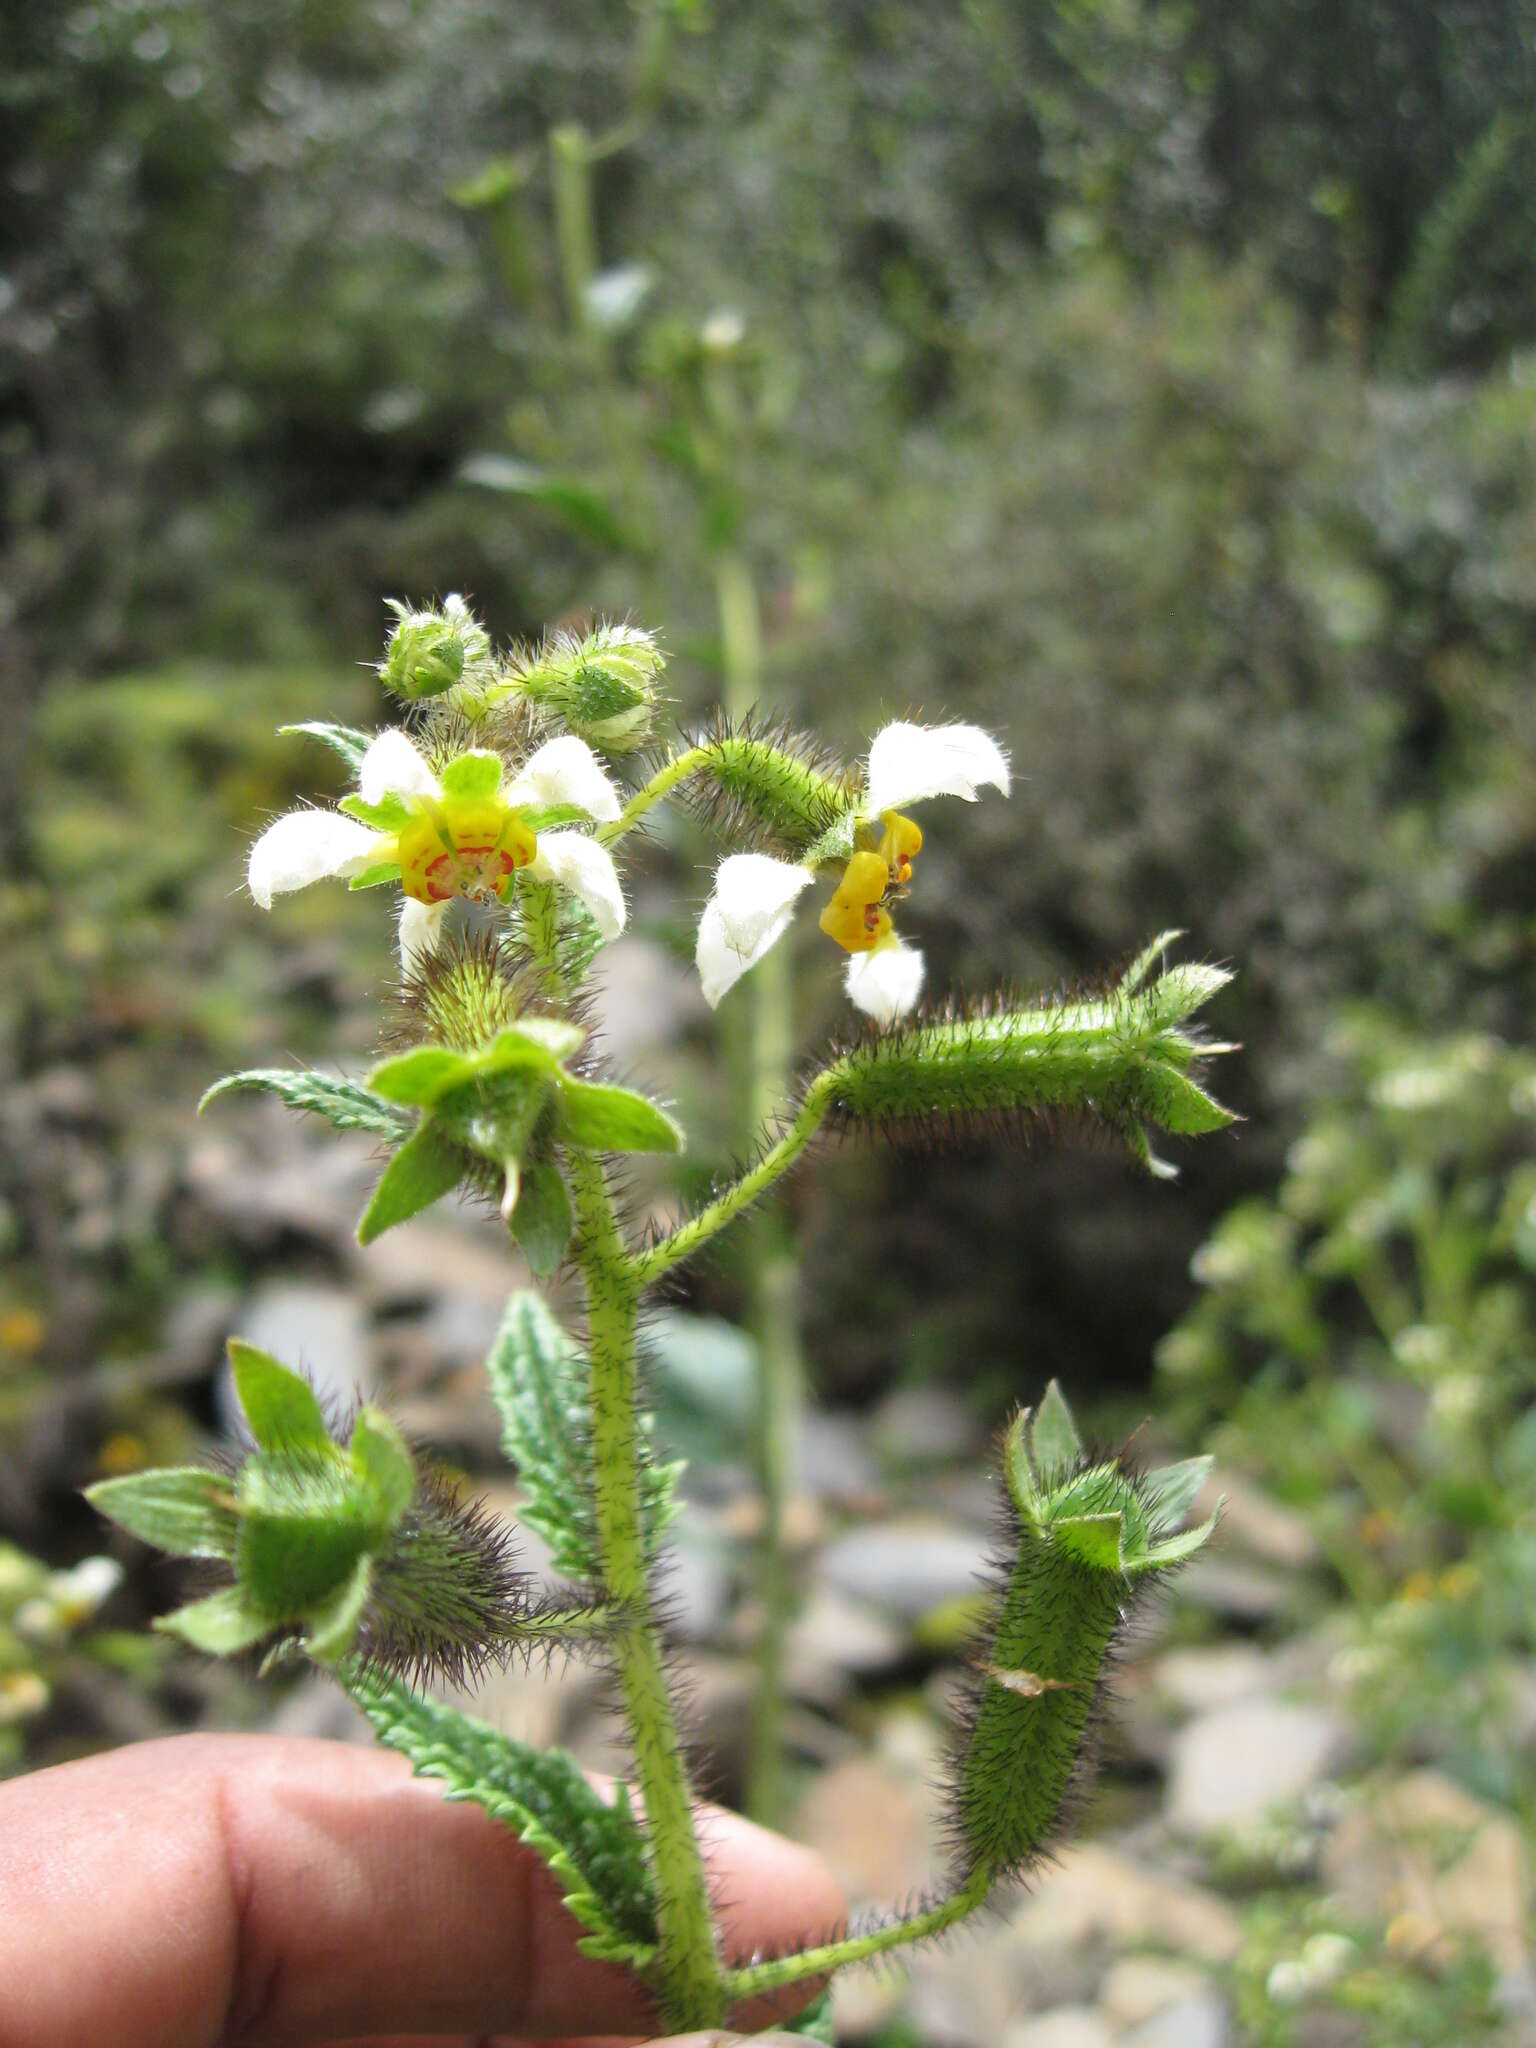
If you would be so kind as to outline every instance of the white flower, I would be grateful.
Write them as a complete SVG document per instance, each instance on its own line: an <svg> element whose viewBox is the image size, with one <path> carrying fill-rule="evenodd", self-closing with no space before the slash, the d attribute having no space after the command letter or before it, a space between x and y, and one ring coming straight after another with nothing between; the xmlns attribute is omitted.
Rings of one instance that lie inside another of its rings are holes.
<svg viewBox="0 0 1536 2048"><path fill-rule="evenodd" d="M505 787L503 763L495 753L471 749L446 762L440 777L403 731L392 727L375 736L358 765L358 791L337 810L303 809L282 816L258 839L249 856L248 884L257 904L269 909L274 896L328 877L381 882L398 879L405 894L398 927L402 963L411 971L437 950L447 903L457 896L508 901L518 869L565 889L585 905L606 941L624 929L625 907L617 873L607 849L577 829L540 829L544 813L576 812L598 822L619 817L619 795L588 745L570 734L548 741L523 763Z"/></svg>
<svg viewBox="0 0 1536 2048"><path fill-rule="evenodd" d="M957 724L928 728L898 721L883 728L871 745L848 861L832 901L821 914L821 928L850 954L844 988L856 1006L885 1026L910 1013L918 998L923 980L923 954L896 938L884 900L891 886L905 886L922 843L922 833L900 807L945 794L974 802L982 786L993 785L1008 795L1010 780L1007 758L992 737L976 726ZM696 960L706 1001L715 1007L736 981L770 950L789 926L797 898L815 878L814 868L760 854L730 856L721 863L698 929Z"/></svg>
<svg viewBox="0 0 1536 2048"><path fill-rule="evenodd" d="M975 802L982 786L993 785L1006 797L1011 790L1008 761L995 740L981 728L966 724L925 727L897 721L883 728L871 744L866 779L865 814L872 817L938 796L949 795Z"/></svg>
<svg viewBox="0 0 1536 2048"><path fill-rule="evenodd" d="M815 880L811 869L760 854L727 856L717 871L714 890L701 917L695 956L706 1001L714 1008L738 978L766 954L788 928L797 898Z"/></svg>
<svg viewBox="0 0 1536 2048"><path fill-rule="evenodd" d="M856 1007L885 1027L894 1024L912 1011L920 995L924 974L924 956L920 950L909 946L893 935L870 952L849 955L844 976L845 992Z"/></svg>

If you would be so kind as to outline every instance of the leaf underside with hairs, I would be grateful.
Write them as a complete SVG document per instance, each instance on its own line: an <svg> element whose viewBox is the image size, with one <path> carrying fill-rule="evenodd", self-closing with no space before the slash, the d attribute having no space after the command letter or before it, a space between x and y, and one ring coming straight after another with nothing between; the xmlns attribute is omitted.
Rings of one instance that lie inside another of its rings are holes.
<svg viewBox="0 0 1536 2048"><path fill-rule="evenodd" d="M593 1509L595 1488L587 1432L587 1371L583 1355L536 1294L522 1290L511 1295L487 1363L491 1389L503 1421L503 1449L516 1465L526 1494L518 1516L550 1545L553 1570L580 1584L599 1584L603 1575ZM682 1465L647 1463L642 1478L648 1552L654 1557L663 1533L677 1512L676 1488ZM648 1431L650 1418L641 1418L641 1431Z"/></svg>
<svg viewBox="0 0 1536 2048"><path fill-rule="evenodd" d="M647 1864L644 1839L622 1784L610 1805L588 1781L574 1759L561 1750L539 1750L512 1739L442 1703L418 1697L404 1687L351 1666L342 1680L383 1746L407 1757L417 1775L444 1783L450 1801L475 1803L509 1827L544 1861L561 1887L564 1904L586 1931L577 1944L584 1954L645 1969L657 1942L656 1907Z"/></svg>
<svg viewBox="0 0 1536 2048"><path fill-rule="evenodd" d="M265 1092L276 1096L291 1108L324 1116L335 1128L361 1131L399 1141L411 1128L412 1118L355 1081L301 1070L257 1070L235 1073L214 1084L203 1096L198 1110L226 1094L244 1090Z"/></svg>

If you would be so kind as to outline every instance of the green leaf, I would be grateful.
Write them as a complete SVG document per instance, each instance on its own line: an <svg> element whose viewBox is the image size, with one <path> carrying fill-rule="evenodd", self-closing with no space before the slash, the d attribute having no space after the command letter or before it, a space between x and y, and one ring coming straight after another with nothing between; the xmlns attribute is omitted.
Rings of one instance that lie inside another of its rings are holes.
<svg viewBox="0 0 1536 2048"><path fill-rule="evenodd" d="M417 1481L416 1465L404 1437L392 1420L373 1407L364 1407L358 1415L347 1449L352 1468L377 1507L380 1518L390 1529L398 1525L414 1499Z"/></svg>
<svg viewBox="0 0 1536 2048"><path fill-rule="evenodd" d="M318 739L341 757L354 772L359 766L374 736L354 728L323 722L304 722L278 727L279 736L303 735Z"/></svg>
<svg viewBox="0 0 1536 2048"><path fill-rule="evenodd" d="M494 797L501 786L504 766L499 755L488 750L472 750L456 756L443 768L440 779L445 795L451 798L470 800L482 800Z"/></svg>
<svg viewBox="0 0 1536 2048"><path fill-rule="evenodd" d="M236 1391L255 1442L263 1451L288 1452L321 1448L329 1455L333 1448L324 1412L309 1382L264 1352L236 1338L230 1338L227 1348Z"/></svg>
<svg viewBox="0 0 1536 2048"><path fill-rule="evenodd" d="M1145 994L1153 1019L1158 1023L1170 1025L1180 1022L1210 1000L1232 981L1234 975L1229 971L1209 963L1189 962L1168 969L1153 982Z"/></svg>
<svg viewBox="0 0 1536 2048"><path fill-rule="evenodd" d="M391 1158L357 1228L358 1243L367 1246L390 1228L414 1216L451 1191L460 1180L462 1161L458 1152L432 1125L424 1125Z"/></svg>
<svg viewBox="0 0 1536 2048"><path fill-rule="evenodd" d="M522 1064L554 1064L571 1057L582 1045L585 1035L580 1027L560 1019L531 1016L502 1029L479 1057L483 1071L491 1073Z"/></svg>
<svg viewBox="0 0 1536 2048"><path fill-rule="evenodd" d="M341 812L382 833L397 833L411 823L412 812L404 800L396 794L388 793L377 802L371 802L354 793L342 798L336 806Z"/></svg>
<svg viewBox="0 0 1536 2048"><path fill-rule="evenodd" d="M1237 1121L1236 1116L1186 1075L1170 1066L1149 1066L1143 1078L1145 1107L1163 1128L1174 1134L1200 1135L1224 1128Z"/></svg>
<svg viewBox="0 0 1536 2048"><path fill-rule="evenodd" d="M594 1510L594 1486L588 1438L587 1371L585 1358L536 1293L525 1289L510 1296L487 1366L491 1389L503 1422L502 1448L517 1467L525 1497L518 1516L550 1545L552 1568L557 1574L582 1584L601 1582L601 1569ZM641 1476L648 1551L654 1556L675 1510L674 1498L681 1467L647 1462ZM642 1440L650 1437L651 1417L637 1418Z"/></svg>
<svg viewBox="0 0 1536 2048"><path fill-rule="evenodd" d="M555 476L527 462L496 453L486 453L469 458L459 466L459 481L540 503L560 517L571 529L605 549L624 551L630 546L628 532L606 502L595 491L571 479Z"/></svg>
<svg viewBox="0 0 1536 2048"><path fill-rule="evenodd" d="M233 1558L238 1526L227 1477L195 1466L154 1470L100 1482L84 1490L86 1498L97 1511L135 1536L175 1556Z"/></svg>
<svg viewBox="0 0 1536 2048"><path fill-rule="evenodd" d="M512 1217L512 1232L536 1278L549 1279L561 1264L575 1224L569 1196L559 1170L552 1162L534 1164L523 1170L520 1193Z"/></svg>
<svg viewBox="0 0 1536 2048"><path fill-rule="evenodd" d="M239 1587L230 1587L182 1607L154 1622L156 1630L176 1635L195 1648L214 1656L227 1656L246 1649L273 1631L272 1618L257 1613L247 1602Z"/></svg>
<svg viewBox="0 0 1536 2048"><path fill-rule="evenodd" d="M399 1685L353 1667L342 1681L383 1745L407 1757L418 1775L443 1782L451 1800L474 1802L509 1827L542 1858L559 1883L566 1907L587 1931L577 1944L586 1954L643 1968L653 1955L657 1939L656 1909L642 1835L622 1785L611 1803L590 1785L575 1761L561 1750L539 1750L515 1741L441 1703L418 1698Z"/></svg>
<svg viewBox="0 0 1536 2048"><path fill-rule="evenodd" d="M1184 936L1182 928L1170 928L1161 932L1144 946L1123 975L1118 986L1120 993L1128 995L1139 990L1168 949Z"/></svg>
<svg viewBox="0 0 1536 2048"><path fill-rule="evenodd" d="M397 882L401 879L402 870L399 861L389 860L375 864L348 879L347 888L354 891L373 888Z"/></svg>
<svg viewBox="0 0 1536 2048"><path fill-rule="evenodd" d="M473 1083L479 1069L475 1057L438 1045L422 1045L386 1060L371 1070L367 1085L377 1095L394 1104L422 1107L432 1106L447 1091Z"/></svg>
<svg viewBox="0 0 1536 2048"><path fill-rule="evenodd" d="M332 1664L348 1653L354 1644L372 1589L373 1581L373 1561L367 1554L359 1557L351 1574L330 1598L313 1611L306 1637L306 1648L309 1655L321 1664Z"/></svg>
<svg viewBox="0 0 1536 2048"><path fill-rule="evenodd" d="M1214 1458L1208 1455L1186 1460L1153 1470L1145 1475L1141 1488L1150 1519L1170 1527L1181 1521L1210 1475L1214 1462Z"/></svg>
<svg viewBox="0 0 1536 2048"><path fill-rule="evenodd" d="M683 1148L684 1134L674 1120L646 1098L628 1089L567 1079L561 1085L559 1097L561 1128L568 1141L590 1151L630 1151L677 1152Z"/></svg>
<svg viewBox="0 0 1536 2048"><path fill-rule="evenodd" d="M1220 1515L1219 1506L1204 1523L1152 1545L1141 1559L1131 1561L1126 1569L1133 1572L1142 1572L1167 1568L1186 1560L1204 1546L1216 1528Z"/></svg>
<svg viewBox="0 0 1536 2048"><path fill-rule="evenodd" d="M293 1108L323 1116L336 1128L362 1131L397 1140L410 1128L410 1119L355 1081L299 1070L248 1070L224 1078L207 1090L198 1106L199 1113L220 1096L242 1090L255 1090L273 1094Z"/></svg>
<svg viewBox="0 0 1536 2048"><path fill-rule="evenodd" d="M1030 1436L1030 1444L1035 1472L1041 1488L1047 1488L1062 1481L1083 1458L1083 1445L1070 1409L1057 1381L1052 1378L1034 1416Z"/></svg>

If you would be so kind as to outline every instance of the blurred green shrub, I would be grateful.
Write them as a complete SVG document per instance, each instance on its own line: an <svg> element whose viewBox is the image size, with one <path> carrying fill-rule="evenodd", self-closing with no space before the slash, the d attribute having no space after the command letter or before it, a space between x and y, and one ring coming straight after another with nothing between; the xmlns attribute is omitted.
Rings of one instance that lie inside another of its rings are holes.
<svg viewBox="0 0 1536 2048"><path fill-rule="evenodd" d="M1193 1261L1203 1298L1158 1347L1158 1366L1181 1427L1210 1436L1219 1457L1306 1508L1354 1610L1355 1642L1338 1660L1383 1751L1443 1757L1482 1790L1510 1799L1530 1783L1525 1748L1536 1668L1536 1248L1536 1053L1479 1032L1427 1037L1365 1010L1339 1024L1326 1050L1334 1073L1295 1144L1275 1198L1245 1202L1227 1216Z"/></svg>

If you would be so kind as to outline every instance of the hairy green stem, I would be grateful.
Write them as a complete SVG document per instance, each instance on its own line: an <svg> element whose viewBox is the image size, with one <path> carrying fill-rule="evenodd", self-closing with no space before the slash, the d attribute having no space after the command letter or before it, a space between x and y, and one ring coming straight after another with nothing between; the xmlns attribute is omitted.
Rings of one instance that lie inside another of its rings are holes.
<svg viewBox="0 0 1536 2048"><path fill-rule="evenodd" d="M832 1065L816 1076L785 1134L765 1152L759 1163L717 1198L649 1250L631 1256L631 1270L641 1285L646 1287L694 1253L764 1194L797 1159L827 1114L841 1077L841 1068Z"/></svg>
<svg viewBox="0 0 1536 2048"><path fill-rule="evenodd" d="M733 2007L741 2002L880 1955L907 1944L933 1938L960 1922L984 1903L991 1888L991 1873L977 1868L958 1892L934 1905L870 1931L793 1954L725 1972L727 2002Z"/></svg>
<svg viewBox="0 0 1536 2048"><path fill-rule="evenodd" d="M604 845L613 845L635 827L654 805L665 798L710 760L712 750L706 746L694 746L668 760L627 803L618 819L601 826L594 836Z"/></svg>
<svg viewBox="0 0 1536 2048"><path fill-rule="evenodd" d="M578 1258L587 1292L592 1443L597 1531L606 1592L613 1616L612 1652L625 1704L658 1901L660 1994L668 2027L700 2028L718 2024L724 2012L710 1906L680 1742L667 1684L661 1641L650 1599L643 1525L641 1481L643 1450L636 1419L636 1313L640 1291L634 1264L626 1255L601 1165L588 1155L572 1153L569 1168L578 1232Z"/></svg>

